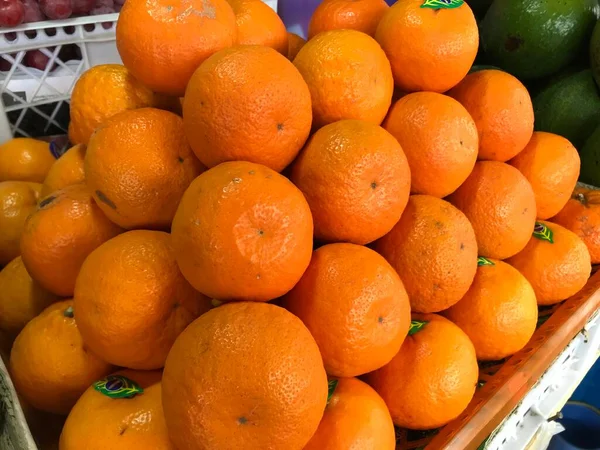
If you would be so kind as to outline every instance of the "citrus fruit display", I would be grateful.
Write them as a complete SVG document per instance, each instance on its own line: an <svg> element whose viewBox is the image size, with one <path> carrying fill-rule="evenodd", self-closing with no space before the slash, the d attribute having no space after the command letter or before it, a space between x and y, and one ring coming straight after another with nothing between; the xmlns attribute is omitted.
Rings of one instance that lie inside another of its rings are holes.
<svg viewBox="0 0 600 450"><path fill-rule="evenodd" d="M263 164L277 171L283 170L295 157L309 136L312 118L310 93L304 80L293 64L275 50L260 46L236 46L219 52L205 61L192 75L184 97L183 112L186 136L194 152L201 162L210 168L225 161L242 160Z"/></svg>
<svg viewBox="0 0 600 450"><path fill-rule="evenodd" d="M16 138L6 142L0 146L0 182L7 181L26 181L38 183L43 182L55 160L54 156L51 152L49 143L40 140L28 138Z"/></svg>
<svg viewBox="0 0 600 450"><path fill-rule="evenodd" d="M477 158L479 141L475 122L465 108L455 100L444 95L431 92L417 92L402 97L391 107L383 126L398 140L408 159L411 173L411 192L415 194L427 194L442 198L454 192L466 179L473 169Z"/></svg>
<svg viewBox="0 0 600 450"><path fill-rule="evenodd" d="M362 32L350 29L340 29L321 33L308 41L300 50L294 60L294 64L305 79L311 93L313 116L313 125L319 127L343 119L362 119L379 125L384 118L391 102L394 83L390 63L382 49L374 39Z"/></svg>
<svg viewBox="0 0 600 450"><path fill-rule="evenodd" d="M41 410L58 414L68 414L81 395L93 381L111 372L113 367L85 348L74 317L73 300L64 300L51 305L27 324L17 337L13 345L10 357L10 373L17 390L28 403Z"/></svg>
<svg viewBox="0 0 600 450"><path fill-rule="evenodd" d="M308 330L299 319L286 310L274 305L256 302L239 302L223 305L208 312L195 321L177 338L166 362L163 377L162 401L170 437L177 448L192 449L217 448L284 448L292 450L302 450L317 430L325 409L328 391L327 378L318 346Z"/></svg>
<svg viewBox="0 0 600 450"><path fill-rule="evenodd" d="M302 192L308 201L314 221L315 238L323 241L367 244L386 234L399 219L408 201L411 173L405 154L395 138L379 126L365 121L351 120L341 120L325 126L315 133L297 158L291 170L291 180Z"/></svg>
<svg viewBox="0 0 600 450"><path fill-rule="evenodd" d="M120 235L107 241L92 252L82 265L75 288L74 306L78 327L88 347L105 360L122 367L148 370L161 368L175 339L186 326L210 307L209 299L192 288L179 272L169 234L161 231L135 230Z"/></svg>
<svg viewBox="0 0 600 450"><path fill-rule="evenodd" d="M585 284L591 272L591 259L589 251L583 241L573 232L559 225L544 221L537 221L529 241L522 251L505 261L510 264L525 276L531 284L535 292L538 304L543 305L550 305L566 299L580 290Z"/></svg>
<svg viewBox="0 0 600 450"><path fill-rule="evenodd" d="M183 196L172 225L173 246L179 267L190 284L207 296L221 300L244 300L267 301L281 296L290 291L299 280L310 262L312 250L313 222L309 206L301 191L286 178L265 166L248 162L228 162L212 168L194 180Z"/></svg>
<svg viewBox="0 0 600 450"><path fill-rule="evenodd" d="M592 264L600 264L600 192L586 188L576 188L563 208L551 221L575 233L586 245L590 254Z"/></svg>
<svg viewBox="0 0 600 450"><path fill-rule="evenodd" d="M59 450L97 449L108 448L116 450L139 449L151 448L155 450L175 450L168 437L161 400L161 371L145 371L123 370L96 379L81 396L69 414L60 437Z"/></svg>
<svg viewBox="0 0 600 450"><path fill-rule="evenodd" d="M478 268L472 285L460 301L443 314L460 327L469 337L475 347L478 360L500 360L517 352L525 346L535 331L538 317L538 309L535 293L527 279L518 271L508 264L501 261L480 257L478 261Z"/></svg>
<svg viewBox="0 0 600 450"><path fill-rule="evenodd" d="M385 401L389 409L394 423L399 426L411 429L426 430L445 425L464 411L474 394L479 372L474 346L466 334L457 326L448 320L436 314L414 314L411 329L401 348L389 364L367 376L367 381Z"/></svg>
<svg viewBox="0 0 600 450"><path fill-rule="evenodd" d="M338 243L323 246L315 251L308 268L296 286L284 297L282 305L302 320L318 344L327 373L334 376L347 377L362 375L377 369L388 363L398 351L408 331L410 320L410 308L407 294L398 275L389 263L373 250L353 244Z"/></svg>
<svg viewBox="0 0 600 450"><path fill-rule="evenodd" d="M100 245L123 231L106 217L93 199L90 191L85 184L75 184L55 192L42 199L26 220L20 241L21 255L28 272L44 288L60 296L72 296L79 270L87 256Z"/></svg>
<svg viewBox="0 0 600 450"><path fill-rule="evenodd" d="M535 193L538 219L548 219L556 215L566 204L577 182L580 170L580 159L576 149L567 139L551 133L541 132L534 132L532 138L523 151L522 151L508 163L523 173L530 183Z"/></svg>
<svg viewBox="0 0 600 450"><path fill-rule="evenodd" d="M391 231L377 242L374 248L389 261L399 274L408 293L412 309L416 312L429 313L442 311L459 301L466 292L473 281L477 266L477 244L475 232L466 216L451 204L435 197L423 195L415 195L410 197L408 204L401 218Z"/></svg>
<svg viewBox="0 0 600 450"><path fill-rule="evenodd" d="M309 450L345 450L351 448L369 448L385 450L394 450L396 446L394 427L388 408L383 400L369 385L355 378L330 379L329 384L331 393L321 421L317 430L304 449Z"/></svg>
<svg viewBox="0 0 600 450"><path fill-rule="evenodd" d="M34 32L6 27L68 15L119 13L79 25L94 43L119 52L108 59L73 43L0 55L0 78L24 68L63 93L57 104L45 88L23 99L48 122L34 133L31 117L8 106L10 137L0 136L0 355L8 368L39 450L383 450L478 446L542 373L590 313L600 254L600 44L600 8L595 0L528 1L480 0L7 0L0 4L0 26L9 46ZM55 25L58 37L69 34L71 27L65 21ZM484 425L492 401L497 414Z"/></svg>
<svg viewBox="0 0 600 450"><path fill-rule="evenodd" d="M474 228L480 255L498 259L504 259L514 255L523 249L529 240L534 226L537 212L534 191L526 177L513 167L497 161L481 161L476 164L474 169L465 182L447 199L465 214Z"/></svg>
<svg viewBox="0 0 600 450"><path fill-rule="evenodd" d="M38 200L39 202L42 185L37 183L18 181L6 181L0 183L0 228L2 231L0 234L0 265L5 265L16 257L20 255L20 238L27 218L31 212L35 210Z"/></svg>

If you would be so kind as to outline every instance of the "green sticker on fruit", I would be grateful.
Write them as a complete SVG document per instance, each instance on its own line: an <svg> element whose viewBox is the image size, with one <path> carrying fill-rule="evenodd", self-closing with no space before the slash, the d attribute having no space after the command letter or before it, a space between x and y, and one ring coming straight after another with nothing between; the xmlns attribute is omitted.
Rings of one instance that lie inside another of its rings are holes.
<svg viewBox="0 0 600 450"><path fill-rule="evenodd" d="M134 381L126 377L117 375L110 375L105 378L94 383L93 388L97 391L113 399L126 398L132 398L139 394L143 394L143 389Z"/></svg>
<svg viewBox="0 0 600 450"><path fill-rule="evenodd" d="M553 231L548 227L544 224L536 221L534 229L533 236L534 237L542 241L546 241L552 244L554 243L553 238Z"/></svg>
<svg viewBox="0 0 600 450"><path fill-rule="evenodd" d="M464 0L425 0L421 7L422 8L440 9L442 8L449 9L458 8L464 4Z"/></svg>
<svg viewBox="0 0 600 450"><path fill-rule="evenodd" d="M424 321L412 320L410 326L408 333L409 336L414 334L418 332L425 327L425 326L428 322L429 321Z"/></svg>
<svg viewBox="0 0 600 450"><path fill-rule="evenodd" d="M338 380L336 379L332 380L331 379L328 383L328 390L327 403L328 405L338 384Z"/></svg>
<svg viewBox="0 0 600 450"><path fill-rule="evenodd" d="M480 266L493 266L496 264L490 260L484 257L479 256L477 260L477 265Z"/></svg>

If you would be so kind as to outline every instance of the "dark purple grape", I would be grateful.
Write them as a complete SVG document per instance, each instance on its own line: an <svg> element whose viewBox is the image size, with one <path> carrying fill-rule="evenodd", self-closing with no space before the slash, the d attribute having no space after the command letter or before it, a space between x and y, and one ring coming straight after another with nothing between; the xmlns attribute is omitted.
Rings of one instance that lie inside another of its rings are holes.
<svg viewBox="0 0 600 450"><path fill-rule="evenodd" d="M40 6L43 13L50 19L65 19L71 16L73 9L71 0L40 0Z"/></svg>
<svg viewBox="0 0 600 450"><path fill-rule="evenodd" d="M35 0L21 0L23 4L25 12L23 22L26 23L36 22L45 20L45 17L42 12L37 1Z"/></svg>
<svg viewBox="0 0 600 450"><path fill-rule="evenodd" d="M72 5L73 15L86 15L95 7L96 1L94 0L72 0Z"/></svg>

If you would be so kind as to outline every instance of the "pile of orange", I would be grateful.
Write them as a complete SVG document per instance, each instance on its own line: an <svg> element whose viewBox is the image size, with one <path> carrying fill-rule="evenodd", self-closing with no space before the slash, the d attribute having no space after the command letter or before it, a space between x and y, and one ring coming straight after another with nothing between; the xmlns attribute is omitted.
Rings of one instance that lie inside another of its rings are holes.
<svg viewBox="0 0 600 450"><path fill-rule="evenodd" d="M499 360L520 351L536 330L538 307L564 301L582 288L600 257L600 193L574 189L579 173L579 155L566 138L533 131L533 109L527 89L514 77L497 69L469 72L478 50L477 22L467 3L451 9L422 0L400 0L390 8L383 0L323 0L310 22L308 41L287 32L279 16L259 0L126 0L117 25L117 46L124 64L95 66L82 76L73 90L69 136L74 146L56 160L45 142L18 138L0 146L0 330L14 383L24 402L42 411L66 416L59 450L148 448L189 450L250 449L395 449L394 426L423 431L445 425L461 416L473 398L478 380L478 360Z"/></svg>

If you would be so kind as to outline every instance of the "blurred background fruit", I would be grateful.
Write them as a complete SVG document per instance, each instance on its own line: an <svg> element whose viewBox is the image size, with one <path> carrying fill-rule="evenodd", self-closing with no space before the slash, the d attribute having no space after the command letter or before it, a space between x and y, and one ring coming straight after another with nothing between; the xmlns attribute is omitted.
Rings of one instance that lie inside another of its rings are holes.
<svg viewBox="0 0 600 450"><path fill-rule="evenodd" d="M325 0L320 2L311 17L308 27L308 38L310 39L321 32L339 29L353 29L374 36L378 25L383 16L389 8L388 4L383 0L359 0L350 2L346 0Z"/></svg>
<svg viewBox="0 0 600 450"><path fill-rule="evenodd" d="M35 139L27 138L16 138L6 142L0 146L0 182L5 181L28 181L38 183L43 182L50 168L55 161L55 158L51 152L49 143Z"/></svg>

